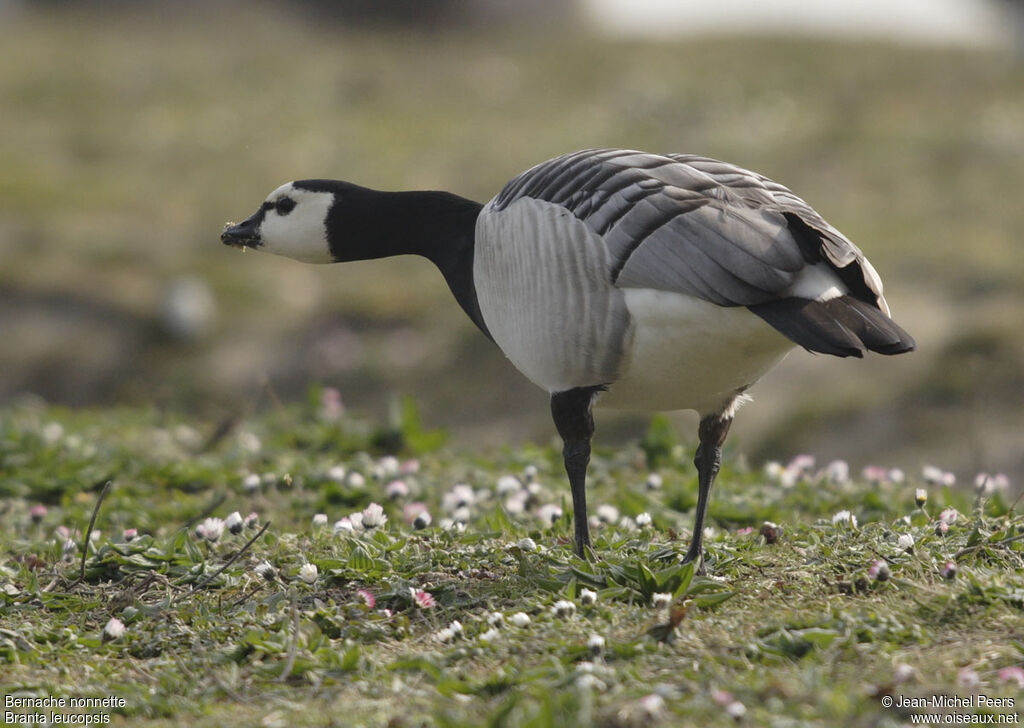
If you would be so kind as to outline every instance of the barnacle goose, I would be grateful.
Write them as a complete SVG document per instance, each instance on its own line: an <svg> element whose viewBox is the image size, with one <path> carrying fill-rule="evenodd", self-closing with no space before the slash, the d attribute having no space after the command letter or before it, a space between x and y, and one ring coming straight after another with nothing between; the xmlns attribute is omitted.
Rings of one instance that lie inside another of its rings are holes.
<svg viewBox="0 0 1024 728"><path fill-rule="evenodd" d="M235 247L250 247L308 262L329 263L418 253L439 268L460 306L526 377L549 392L552 416L564 444L563 456L573 498L576 552L582 556L590 542L585 500L585 480L594 429L591 408L597 399L610 406L654 410L695 409L699 414L698 499L688 559L701 564L703 526L710 489L719 467L721 447L746 390L797 345L815 353L860 357L868 350L891 355L913 350L914 340L890 318L878 274L859 249L789 189L761 175L724 162L689 154L653 154L621 149L593 149L567 154L537 165L513 179L485 205L442 191L381 192L340 181L318 179L290 182L273 191L251 217L222 231L221 241Z"/></svg>

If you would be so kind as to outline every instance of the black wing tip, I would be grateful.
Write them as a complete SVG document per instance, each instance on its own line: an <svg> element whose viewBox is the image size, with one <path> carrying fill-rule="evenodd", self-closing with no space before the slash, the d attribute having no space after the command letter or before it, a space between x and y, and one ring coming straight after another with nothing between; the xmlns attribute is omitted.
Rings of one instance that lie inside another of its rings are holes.
<svg viewBox="0 0 1024 728"><path fill-rule="evenodd" d="M909 334L876 307L853 297L844 295L824 302L797 298L786 298L747 307L754 313L763 319L786 337L810 351L841 357L862 358L867 350L886 355L894 355L914 350L917 344Z"/></svg>

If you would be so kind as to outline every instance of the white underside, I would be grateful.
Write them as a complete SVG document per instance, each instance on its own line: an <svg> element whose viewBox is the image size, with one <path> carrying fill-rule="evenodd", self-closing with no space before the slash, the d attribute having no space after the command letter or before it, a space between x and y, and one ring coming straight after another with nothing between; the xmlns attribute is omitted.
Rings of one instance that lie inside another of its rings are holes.
<svg viewBox="0 0 1024 728"><path fill-rule="evenodd" d="M704 414L720 411L731 404L737 393L754 383L781 360L796 345L744 307L723 307L683 294L645 289L624 289L626 303L633 320L633 334L620 377L597 402L602 405L621 409L666 410L692 409Z"/></svg>

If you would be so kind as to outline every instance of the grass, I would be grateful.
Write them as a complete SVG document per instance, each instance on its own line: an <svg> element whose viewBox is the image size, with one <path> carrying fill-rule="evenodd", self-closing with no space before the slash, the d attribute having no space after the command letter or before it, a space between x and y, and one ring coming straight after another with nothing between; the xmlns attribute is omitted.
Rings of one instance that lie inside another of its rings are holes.
<svg viewBox="0 0 1024 728"><path fill-rule="evenodd" d="M590 511L612 520L595 528L595 559L583 562L572 555L567 496L557 448L541 447L458 453L441 446L442 433L422 430L411 407L386 427L348 417L327 422L313 396L308 405L272 408L231 423L189 422L152 410L67 411L28 405L3 411L0 427L0 662L5 696L123 699L124 706L90 711L117 725L415 726L696 725L904 725L912 711L882 707L885 696L973 695L1020 699L1015 672L1024 662L1020 625L1024 599L1024 519L1000 491L978 499L970 489L905 482L824 479L822 469L752 471L728 455L712 498L706 578L682 563L696 487L690 456L659 420L640 443L596 455L591 465ZM256 512L256 524L212 541L196 531L208 516L222 517ZM383 504L387 522L372 529L336 532L331 523L373 504ZM431 526L416 530L403 514L411 503L422 503L434 517ZM116 640L102 636L112 616L126 626ZM957 511L944 536L937 533L939 512ZM672 611L652 605L660 592L673 595ZM1013 715L1014 709L990 707L956 711ZM318 567L315 581L300 578L305 563ZM927 488L927 503L915 505L915 487ZM429 593L434 604L418 607L415 593ZM646 485L652 471L663 479L657 488ZM389 499L398 479L408 492ZM313 513L326 513L327 525L313 524ZM761 529L766 520L778 524L777 535Z"/></svg>
<svg viewBox="0 0 1024 728"><path fill-rule="evenodd" d="M246 215L267 192L288 178L329 175L384 188L446 188L483 201L519 170L568 149L607 145L704 153L765 172L793 187L864 248L885 278L893 309L922 346L912 358L856 363L793 356L743 413L735 442L761 457L781 459L802 449L859 463L941 463L964 474L987 468L1020 473L1022 343L1018 336L1024 263L1016 251L1024 210L1012 193L1024 184L1023 66L1000 54L855 43L716 38L656 44L604 40L573 31L408 34L317 25L248 5L221 4L167 21L158 10L10 10L0 24L0 311L5 317L0 372L0 691L6 697L124 698L125 705L93 713L121 725L497 725L904 725L911 714L883 706L886 696L974 695L1020 698L1014 668L1024 664L1021 515L1005 496L917 482L827 482L812 468L790 485L729 452L711 503L707 578L682 566L697 488L689 450L661 420L617 450L598 450L591 465L590 509L613 505L624 519L596 527L594 561L573 558L566 487L555 445L472 449L469 443L515 441L509 433L551 433L543 400L461 317L438 275L414 260L316 268L224 250L215 239L224 221ZM298 402L311 380L339 385L351 411L381 410L393 392L416 391L427 427L406 407L395 416L324 422L317 403L240 406L259 388ZM214 291L218 314L196 339L172 340L160 326L162 294L181 275L198 275ZM258 527L206 540L195 527L233 512L257 514ZM389 521L368 532L334 534L332 523L381 502ZM41 390L57 401L103 403L104 409L67 410L13 399L24 390ZM526 502L497 492L530 467L539 485ZM443 505L457 483L470 483L478 502L459 514ZM409 502L424 502L434 523L416 531L402 515ZM949 507L959 513L944 536L936 535L938 513ZM411 494L391 501L385 489L398 477ZM116 616L127 630L104 640L103 629ZM448 449L434 422L452 428L458 440ZM767 520L783 529L774 544L760 531ZM652 606L661 592L673 592L674 610ZM741 430L764 412L757 439ZM929 488L923 509L913 502L917 485ZM307 562L319 570L311 584L299 576ZM430 593L434 606L416 607L415 592ZM653 470L664 478L658 490L644 486Z"/></svg>

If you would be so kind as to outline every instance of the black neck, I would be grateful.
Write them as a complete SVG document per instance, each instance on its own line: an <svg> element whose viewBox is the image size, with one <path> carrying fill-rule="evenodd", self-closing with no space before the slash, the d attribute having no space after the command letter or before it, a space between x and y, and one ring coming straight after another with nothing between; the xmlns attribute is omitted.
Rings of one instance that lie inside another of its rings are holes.
<svg viewBox="0 0 1024 728"><path fill-rule="evenodd" d="M473 280L473 265L476 219L483 205L447 192L433 191L381 192L343 183L334 191L336 199L327 220L328 239L332 255L336 261L366 260L405 254L421 255L435 264L441 272L458 303L480 329L490 336L481 316Z"/></svg>

